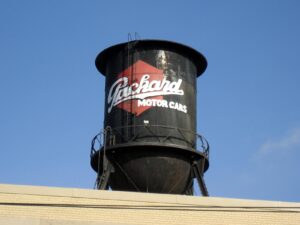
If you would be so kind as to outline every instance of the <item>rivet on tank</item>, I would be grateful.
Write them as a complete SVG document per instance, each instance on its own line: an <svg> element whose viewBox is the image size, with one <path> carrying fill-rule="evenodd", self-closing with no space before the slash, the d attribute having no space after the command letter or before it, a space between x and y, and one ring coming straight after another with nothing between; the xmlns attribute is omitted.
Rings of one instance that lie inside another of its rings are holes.
<svg viewBox="0 0 300 225"><path fill-rule="evenodd" d="M91 148L91 165L97 174L96 185L98 189L110 189L114 190L159 193L194 195L194 179L198 182L202 195L209 196L203 177L209 166L209 145L203 136L197 134L196 125L196 79L206 70L207 62L203 55L190 47L174 42L158 40L137 40L115 45L104 50L96 57L96 67L105 77L105 100L104 113L105 117L103 130L93 138Z"/></svg>

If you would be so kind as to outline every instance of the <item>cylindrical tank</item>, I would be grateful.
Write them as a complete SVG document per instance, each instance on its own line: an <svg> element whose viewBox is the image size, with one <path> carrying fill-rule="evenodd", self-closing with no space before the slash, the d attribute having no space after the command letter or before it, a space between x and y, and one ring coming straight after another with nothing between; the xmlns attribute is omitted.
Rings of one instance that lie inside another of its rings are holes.
<svg viewBox="0 0 300 225"><path fill-rule="evenodd" d="M104 128L106 128L106 153L107 157L114 167L114 172L110 175L109 186L114 190L137 191L149 192L185 194L191 188L193 175L191 170L192 160L204 159L203 172L208 169L208 157L206 153L197 151L196 116L196 78L203 73L207 65L205 58L197 51L184 45L168 41L154 40L139 40L116 45L102 51L96 58L96 67L106 77L105 96L105 113ZM101 150L93 152L91 156L91 164L96 172L99 167Z"/></svg>

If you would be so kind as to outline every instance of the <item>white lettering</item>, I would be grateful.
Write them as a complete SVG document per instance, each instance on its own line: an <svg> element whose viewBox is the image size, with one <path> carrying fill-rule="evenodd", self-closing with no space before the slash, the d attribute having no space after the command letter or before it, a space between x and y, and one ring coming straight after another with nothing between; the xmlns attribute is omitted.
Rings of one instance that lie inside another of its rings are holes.
<svg viewBox="0 0 300 225"><path fill-rule="evenodd" d="M175 109L182 112L187 113L187 106L185 105L183 105L177 102L170 101L169 104L169 108L174 109Z"/></svg>
<svg viewBox="0 0 300 225"><path fill-rule="evenodd" d="M137 106L139 107L142 106L146 106L161 107L168 108L168 102L166 100L150 99L144 99L140 100L139 98Z"/></svg>
<svg viewBox="0 0 300 225"><path fill-rule="evenodd" d="M138 99L144 101L138 101L138 105L140 104L150 106L152 106L152 101L156 99L149 99L145 102L144 100L149 97L169 95L184 95L184 91L180 89L181 84L183 79L178 79L178 81L171 82L165 79L161 80L157 80L149 81L150 75L146 74L142 76L142 77L139 83L132 83L130 86L128 83L128 78L126 77L119 78L118 80L113 83L109 91L107 100L108 106L108 113L110 113L113 107L125 101L129 100ZM157 105L161 103L162 107L166 107L167 103L160 102L160 103L156 100L154 104Z"/></svg>
<svg viewBox="0 0 300 225"><path fill-rule="evenodd" d="M151 99L144 99L140 100L139 98L137 105L138 107L145 106L156 107L160 107L174 109L178 111L180 111L184 113L187 113L187 106L180 103L171 101L169 103L167 100Z"/></svg>

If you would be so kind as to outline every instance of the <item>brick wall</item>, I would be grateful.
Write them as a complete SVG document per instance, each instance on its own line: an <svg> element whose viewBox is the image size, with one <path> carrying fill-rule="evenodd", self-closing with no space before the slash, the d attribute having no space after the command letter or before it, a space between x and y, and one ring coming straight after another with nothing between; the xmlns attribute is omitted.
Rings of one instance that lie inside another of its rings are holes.
<svg viewBox="0 0 300 225"><path fill-rule="evenodd" d="M274 225L279 224L300 224L300 203L293 203L269 201L246 200L222 198L156 194L127 192L105 191L62 188L39 187L33 186L0 185L0 224L15 225L23 224L46 225L57 225L80 224L86 225L107 224L208 224L212 224L216 225L221 224L231 225L238 224L270 224Z"/></svg>

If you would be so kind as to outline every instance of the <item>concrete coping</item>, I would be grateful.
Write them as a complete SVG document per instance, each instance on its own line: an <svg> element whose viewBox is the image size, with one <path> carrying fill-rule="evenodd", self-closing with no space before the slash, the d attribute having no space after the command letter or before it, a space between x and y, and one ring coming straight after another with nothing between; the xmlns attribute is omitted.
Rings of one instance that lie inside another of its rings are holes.
<svg viewBox="0 0 300 225"><path fill-rule="evenodd" d="M254 207L258 205L261 207L295 207L297 211L300 210L300 203L273 201L252 200L227 198L213 197L189 196L182 195L162 194L145 193L131 192L111 191L70 188L35 186L20 185L0 184L0 194L29 195L41 196L64 197L94 199L123 201L140 203L167 204L179 206L186 205L198 207L203 206L218 207L222 206L223 207Z"/></svg>

